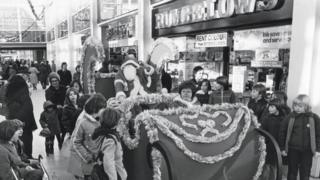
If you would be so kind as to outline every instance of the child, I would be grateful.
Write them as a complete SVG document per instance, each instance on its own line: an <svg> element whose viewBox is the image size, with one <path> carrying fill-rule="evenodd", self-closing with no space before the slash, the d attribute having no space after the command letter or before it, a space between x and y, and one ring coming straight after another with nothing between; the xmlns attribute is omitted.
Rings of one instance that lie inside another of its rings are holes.
<svg viewBox="0 0 320 180"><path fill-rule="evenodd" d="M109 180L127 180L127 174L123 164L123 153L121 144L119 136L116 130L116 128L120 118L120 113L115 110L111 108L107 108L102 111L100 117L100 121L101 125L97 128L95 130L92 136L94 140L102 137L102 140L100 160L102 160L105 173L108 175Z"/></svg>
<svg viewBox="0 0 320 180"><path fill-rule="evenodd" d="M85 179L89 179L92 170L94 165L95 159L98 153L101 144L101 140L93 140L91 136L95 129L100 126L99 117L99 111L106 107L106 100L103 95L98 93L91 96L87 101L84 107L85 111L81 118L77 120L79 123L77 128L74 134L75 136L71 138L73 148L76 153L80 158L81 163L73 165L73 167L68 170L77 177L84 177Z"/></svg>
<svg viewBox="0 0 320 180"><path fill-rule="evenodd" d="M70 137L75 127L76 121L81 111L78 107L78 102L79 96L78 91L72 88L69 88L67 91L64 105L62 113L62 124L67 134L68 133L69 133Z"/></svg>
<svg viewBox="0 0 320 180"><path fill-rule="evenodd" d="M81 85L80 81L74 80L70 83L70 87L76 90L80 97L81 96L83 95L83 89Z"/></svg>
<svg viewBox="0 0 320 180"><path fill-rule="evenodd" d="M251 96L250 100L248 104L248 108L252 109L254 113L257 117L259 122L260 122L261 117L263 113L266 109L267 105L267 102L265 98L266 94L266 90L265 86L261 84L256 84L258 85L253 86L251 94Z"/></svg>
<svg viewBox="0 0 320 180"><path fill-rule="evenodd" d="M319 155L320 147L320 120L318 116L311 111L310 100L307 95L298 95L293 101L293 107L292 105L293 112L289 114L283 122L281 126L279 139L282 152L283 156L288 156L288 171L287 180L296 180L299 171L300 180L309 180L310 173L312 164L312 159L313 155Z"/></svg>
<svg viewBox="0 0 320 180"><path fill-rule="evenodd" d="M215 88L215 89L211 94L209 98L209 104L213 104L230 103L234 103L236 102L236 98L234 93L231 89L230 91L228 85L229 87L228 78L225 76L221 76L216 79Z"/></svg>
<svg viewBox="0 0 320 180"><path fill-rule="evenodd" d="M43 105L44 111L41 113L40 120L39 120L42 127L43 128L48 128L50 131L52 135L50 137L46 137L45 142L45 148L47 156L54 153L54 139L56 135L58 142L59 149L61 149L62 145L62 139L60 135L61 131L60 123L59 118L61 118L61 111L50 101L45 101Z"/></svg>
<svg viewBox="0 0 320 180"><path fill-rule="evenodd" d="M274 137L277 142L278 144L279 142L279 135L281 122L284 120L285 116L284 110L282 109L282 105L280 99L274 99L269 102L266 113L263 114L261 118L262 128L268 132ZM270 143L267 140L267 150L266 169L269 169L263 172L263 179L269 180L270 179L275 179L276 173L275 165L277 160L277 157Z"/></svg>
<svg viewBox="0 0 320 180"><path fill-rule="evenodd" d="M283 109L287 116L291 111L291 110L289 106L287 104L287 96L285 92L281 91L274 91L272 95L272 99L277 99L281 100L281 104L283 105L281 105Z"/></svg>
<svg viewBox="0 0 320 180"><path fill-rule="evenodd" d="M209 102L209 98L211 91L211 86L209 80L205 79L200 82L200 91L199 89L196 93L196 96L198 99L201 105L206 104L210 103Z"/></svg>
<svg viewBox="0 0 320 180"><path fill-rule="evenodd" d="M194 105L200 105L200 104L196 96L195 95L195 89L196 89L194 85L195 84L190 81L185 81L184 83L183 81L179 87L179 96L177 96L174 100L173 107L179 106L183 105L182 106L192 107Z"/></svg>

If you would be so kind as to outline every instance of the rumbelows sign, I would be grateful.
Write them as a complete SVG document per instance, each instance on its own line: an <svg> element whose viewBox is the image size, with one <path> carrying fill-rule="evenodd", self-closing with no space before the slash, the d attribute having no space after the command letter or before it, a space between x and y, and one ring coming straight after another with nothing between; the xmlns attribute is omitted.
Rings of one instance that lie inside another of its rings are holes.
<svg viewBox="0 0 320 180"><path fill-rule="evenodd" d="M214 19L230 17L234 15L252 13L262 11L271 10L276 8L280 1L281 0L203 0L191 5L187 5L180 8L170 10L155 14L156 29L168 28L171 27L186 24Z"/></svg>

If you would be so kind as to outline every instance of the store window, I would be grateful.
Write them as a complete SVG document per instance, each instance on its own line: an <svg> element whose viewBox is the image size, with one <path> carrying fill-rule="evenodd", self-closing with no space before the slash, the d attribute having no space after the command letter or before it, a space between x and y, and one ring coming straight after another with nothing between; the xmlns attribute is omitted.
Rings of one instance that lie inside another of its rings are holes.
<svg viewBox="0 0 320 180"><path fill-rule="evenodd" d="M289 65L289 60L291 36L291 25L284 26L281 26L246 30L236 31L234 33L234 55L230 57L230 74L234 73L232 71L233 67L242 66L247 67L244 72L248 76L244 82L233 82L232 85L236 85L239 83L246 83L245 90L250 90L253 85L258 83L263 84L268 88L269 92L277 90L286 91L287 85L287 80Z"/></svg>
<svg viewBox="0 0 320 180"><path fill-rule="evenodd" d="M99 9L98 20L100 22L111 19L113 18L137 9L138 9L138 0L100 0L98 1L99 5Z"/></svg>
<svg viewBox="0 0 320 180"><path fill-rule="evenodd" d="M47 41L49 42L54 40L55 38L54 28L53 28L48 31L47 32Z"/></svg>
<svg viewBox="0 0 320 180"><path fill-rule="evenodd" d="M65 21L64 21L59 24L58 25L57 30L58 28L58 38L60 38L64 37L68 35L68 23L66 19Z"/></svg>
<svg viewBox="0 0 320 180"><path fill-rule="evenodd" d="M89 28L90 26L90 8L88 7L81 10L74 15L72 17L72 22L73 28L73 30L71 31L76 32Z"/></svg>

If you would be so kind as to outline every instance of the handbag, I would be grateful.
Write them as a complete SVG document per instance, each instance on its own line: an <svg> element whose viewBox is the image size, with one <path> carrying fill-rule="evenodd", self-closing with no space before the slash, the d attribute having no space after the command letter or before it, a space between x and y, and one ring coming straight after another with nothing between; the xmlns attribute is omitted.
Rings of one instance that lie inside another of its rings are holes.
<svg viewBox="0 0 320 180"><path fill-rule="evenodd" d="M311 177L318 178L320 177L320 156L314 155L313 158L312 162L311 175L310 173Z"/></svg>
<svg viewBox="0 0 320 180"><path fill-rule="evenodd" d="M96 163L93 168L91 174L91 180L109 180L109 176L105 173L104 169L103 164ZM120 180L121 180L121 178L119 174L117 172L117 179Z"/></svg>
<svg viewBox="0 0 320 180"><path fill-rule="evenodd" d="M48 137L52 136L52 135L51 131L47 128L45 128L41 130L39 134L40 136L44 137Z"/></svg>
<svg viewBox="0 0 320 180"><path fill-rule="evenodd" d="M108 175L105 172L103 166L103 164L96 163L93 168L91 174L91 179L94 180L109 180L109 179Z"/></svg>
<svg viewBox="0 0 320 180"><path fill-rule="evenodd" d="M103 152L101 150L102 145L103 141L107 138L105 136L104 139L102 141L99 152L98 153L98 157L97 155L96 161L97 161L93 167L93 168L91 172L91 180L109 180L109 176L105 173L103 165ZM120 180L121 180L121 178L117 172L117 179Z"/></svg>

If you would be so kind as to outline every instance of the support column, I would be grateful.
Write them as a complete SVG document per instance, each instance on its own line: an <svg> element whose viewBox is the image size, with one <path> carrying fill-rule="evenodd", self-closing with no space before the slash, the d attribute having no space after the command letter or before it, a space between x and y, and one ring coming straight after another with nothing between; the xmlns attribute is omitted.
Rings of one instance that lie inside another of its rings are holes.
<svg viewBox="0 0 320 180"><path fill-rule="evenodd" d="M312 103L313 111L318 114L320 114L320 85L319 81L320 73L320 4L319 0L309 0L307 3L303 1L294 1L293 11L292 34L292 39L290 51L289 76L288 77L288 105L291 106L292 104L292 100L299 94L306 94L310 96Z"/></svg>
<svg viewBox="0 0 320 180"><path fill-rule="evenodd" d="M139 9L138 16L138 25L136 29L137 33L138 45L138 59L141 60L146 61L149 54L151 50L153 41L152 36L152 32L151 13L151 8L150 1L146 1L140 0L138 2L138 11Z"/></svg>
<svg viewBox="0 0 320 180"><path fill-rule="evenodd" d="M97 39L101 39L101 29L98 25L97 19L98 19L97 15L98 11L98 0L92 0L90 8L91 12L90 10L91 16L90 14L91 21L90 19L91 25L90 23L91 31L91 35L97 38Z"/></svg>

